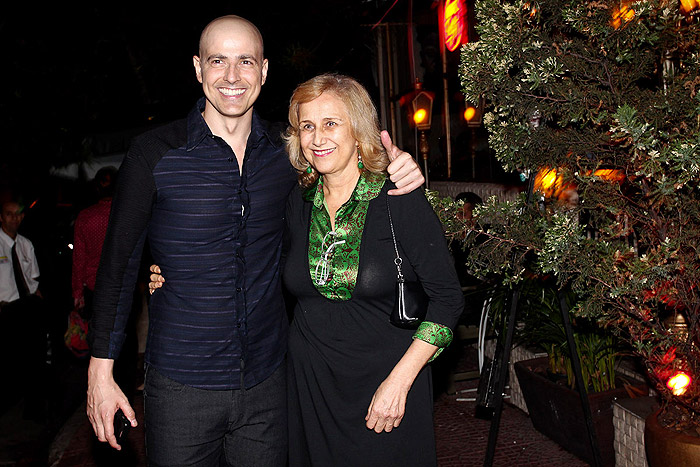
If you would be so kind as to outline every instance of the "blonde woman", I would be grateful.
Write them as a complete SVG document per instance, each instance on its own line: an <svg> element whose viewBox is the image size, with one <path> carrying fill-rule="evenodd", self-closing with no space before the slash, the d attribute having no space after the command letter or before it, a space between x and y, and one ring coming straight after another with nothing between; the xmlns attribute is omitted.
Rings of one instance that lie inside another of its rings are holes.
<svg viewBox="0 0 700 467"><path fill-rule="evenodd" d="M288 358L288 391L290 450L290 466L428 466L436 464L433 428L433 404L430 371L426 364L451 342L452 330L463 308L463 297L439 221L420 190L401 196L386 197L393 185L384 172L389 162L381 141L376 110L366 90L354 78L326 73L299 85L291 99L286 144L291 163L299 173L300 186L290 197L287 216L290 243L283 275L285 286L297 299L290 335ZM387 206L390 206L394 229L403 261L403 273L407 280L420 280L429 298L426 318L417 330L400 329L389 322L397 273Z"/></svg>

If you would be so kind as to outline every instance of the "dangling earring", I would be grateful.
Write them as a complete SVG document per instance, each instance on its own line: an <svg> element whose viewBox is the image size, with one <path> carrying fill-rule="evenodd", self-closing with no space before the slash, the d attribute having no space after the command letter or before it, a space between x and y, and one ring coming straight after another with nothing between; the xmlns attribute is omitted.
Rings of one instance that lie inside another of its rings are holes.
<svg viewBox="0 0 700 467"><path fill-rule="evenodd" d="M358 145L357 149L358 157L358 167L359 169L363 169L364 167L364 163L363 165L361 154Z"/></svg>
<svg viewBox="0 0 700 467"><path fill-rule="evenodd" d="M306 169L306 173L309 174L313 173L313 168L310 164Z"/></svg>

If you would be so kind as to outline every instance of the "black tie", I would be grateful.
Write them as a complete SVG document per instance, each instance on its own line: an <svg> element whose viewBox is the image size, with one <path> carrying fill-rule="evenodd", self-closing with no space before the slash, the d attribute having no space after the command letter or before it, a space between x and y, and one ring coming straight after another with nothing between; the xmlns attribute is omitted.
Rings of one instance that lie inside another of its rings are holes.
<svg viewBox="0 0 700 467"><path fill-rule="evenodd" d="M24 277L20 263L19 259L16 252L16 242L12 247L11 254L12 252L12 260L15 279L17 289L21 299L29 295L29 290Z"/></svg>

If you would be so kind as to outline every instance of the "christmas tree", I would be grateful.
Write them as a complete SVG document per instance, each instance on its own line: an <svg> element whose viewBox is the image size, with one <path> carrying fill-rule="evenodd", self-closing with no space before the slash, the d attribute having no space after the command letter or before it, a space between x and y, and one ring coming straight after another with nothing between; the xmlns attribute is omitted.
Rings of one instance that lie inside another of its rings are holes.
<svg viewBox="0 0 700 467"><path fill-rule="evenodd" d="M700 414L700 379L681 389L668 380L682 371L693 379L700 378L700 186L700 25L687 1L512 1L476 0L477 41L462 46L459 74L465 98L473 103L483 99L490 146L505 169L520 172L532 182L534 198L502 204L493 199L477 210L479 243L472 245L469 264L483 274L498 274L506 284L518 283L526 272L554 275L559 286L577 294L576 315L595 319L608 332L618 335L641 357L658 392L669 405L680 407L691 420Z"/></svg>

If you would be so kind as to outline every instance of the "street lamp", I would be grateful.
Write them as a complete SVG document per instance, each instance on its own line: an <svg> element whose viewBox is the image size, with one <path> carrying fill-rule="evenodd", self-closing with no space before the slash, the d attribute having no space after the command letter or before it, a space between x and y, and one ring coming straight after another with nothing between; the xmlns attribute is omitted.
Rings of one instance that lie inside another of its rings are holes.
<svg viewBox="0 0 700 467"><path fill-rule="evenodd" d="M465 110L463 114L464 119L471 131L470 140L470 147L471 165L472 179L476 178L475 159L476 161L476 147L477 143L476 136L476 129L482 125L483 115L484 101L482 97L477 104L469 103L471 102L465 100Z"/></svg>
<svg viewBox="0 0 700 467"><path fill-rule="evenodd" d="M434 97L433 93L422 90L422 84L417 81L415 85L415 94L411 102L412 114L412 119L416 129L419 131L419 150L424 162L424 174L426 181L426 187L428 187L428 167L429 145L427 140L426 131L431 129L432 113L432 105Z"/></svg>

